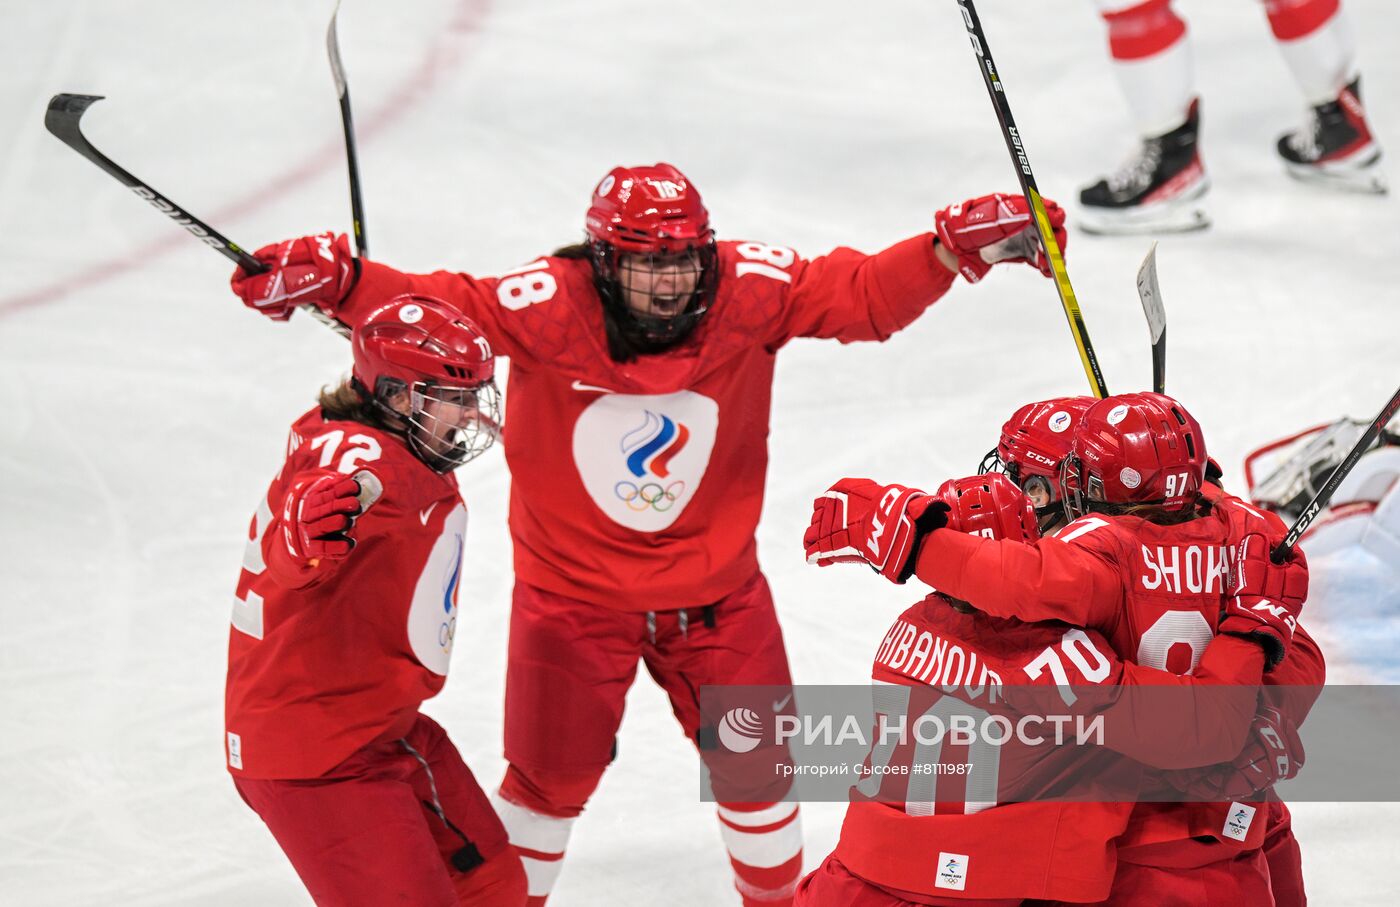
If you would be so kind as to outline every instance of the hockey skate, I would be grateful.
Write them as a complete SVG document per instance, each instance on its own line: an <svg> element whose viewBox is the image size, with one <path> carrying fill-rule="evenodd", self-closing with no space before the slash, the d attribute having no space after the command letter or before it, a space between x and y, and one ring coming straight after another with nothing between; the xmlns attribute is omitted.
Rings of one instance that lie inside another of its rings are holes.
<svg viewBox="0 0 1400 907"><path fill-rule="evenodd" d="M1192 101L1186 122L1169 132L1144 140L1136 156L1116 172L1080 191L1080 227L1086 232L1096 234L1131 234L1192 231L1208 227L1210 222L1201 200L1210 186L1197 150L1199 118L1197 101Z"/></svg>
<svg viewBox="0 0 1400 907"><path fill-rule="evenodd" d="M1300 129L1285 134L1277 141L1277 149L1290 175L1299 180L1350 191L1380 194L1388 191L1388 184L1379 165L1382 154L1369 129L1360 99L1358 78L1343 89L1336 100L1314 106L1309 112L1308 122Z"/></svg>

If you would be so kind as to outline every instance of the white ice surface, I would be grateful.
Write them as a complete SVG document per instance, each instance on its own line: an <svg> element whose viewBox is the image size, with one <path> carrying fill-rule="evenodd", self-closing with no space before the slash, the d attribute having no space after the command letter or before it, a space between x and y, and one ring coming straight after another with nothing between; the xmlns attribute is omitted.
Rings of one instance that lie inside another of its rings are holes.
<svg viewBox="0 0 1400 907"><path fill-rule="evenodd" d="M277 326L247 313L226 291L229 266L48 135L40 123L55 91L107 94L83 123L98 148L246 246L350 223L336 109L322 41L330 2L3 0L0 60L0 615L0 904L304 904L308 900L269 834L236 796L222 765L221 712L228 611L249 515L280 459L286 425L349 366L345 343L308 318ZM953 2L678 3L446 0L388 4L346 0L340 32L360 133L370 240L376 257L407 269L507 270L579 235L589 188L615 162L675 161L701 186L722 236L781 242L815 255L841 243L872 251L929 226L936 207L1016 183ZM1182 1L1197 40L1214 229L1164 240L1158 256L1170 324L1170 389L1195 411L1232 478L1251 445L1345 413L1369 417L1400 378L1400 209L1393 198L1330 195L1286 179L1271 144L1303 111L1256 2ZM928 484L972 470L1016 404L1086 386L1050 282L1012 268L975 287L960 285L925 318L883 346L798 341L782 354L774 402L771 482L759 540L799 682L862 682L879 634L912 594L873 581L867 571L807 568L798 545L811 498L837 476L856 474ZM641 680L631 696L618 759L576 829L555 904L734 904L711 808L697 801L693 755L656 687ZM983 1L981 10L1044 194L1066 200L1128 151L1127 116L1109 73L1092 4ZM454 679L430 706L489 789L500 777L501 688L510 574L503 463L498 451L460 473L473 518ZM1400 807L1321 804L1296 807L1311 896L1316 905L1394 904L1400 885ZM1137 388L1150 379L1147 338L1132 283L1147 241L1072 237L1069 267L1110 387ZM1400 152L1400 9L1391 0L1349 0L1364 63L1366 97L1382 144ZM1378 677L1395 664L1393 645L1329 648L1337 675ZM842 809L822 803L804 809L809 866L833 845ZM1329 641L1374 616L1317 600L1306 618Z"/></svg>

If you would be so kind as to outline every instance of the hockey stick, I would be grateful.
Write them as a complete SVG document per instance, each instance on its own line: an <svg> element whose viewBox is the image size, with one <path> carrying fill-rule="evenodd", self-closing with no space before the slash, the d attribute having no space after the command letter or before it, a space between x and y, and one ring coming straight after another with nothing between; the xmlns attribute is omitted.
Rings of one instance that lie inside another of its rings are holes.
<svg viewBox="0 0 1400 907"><path fill-rule="evenodd" d="M235 243L156 191L96 149L82 133L80 121L86 109L104 96L72 94L57 94L50 100L45 116L45 125L48 131L75 151L123 184L201 241L241 267L247 274L261 274L269 268ZM350 331L347 326L310 305L305 305L305 310L348 338Z"/></svg>
<svg viewBox="0 0 1400 907"><path fill-rule="evenodd" d="M1153 382L1153 390L1159 394L1165 394L1166 366L1166 317L1158 281L1155 255L1158 244L1154 241L1138 272L1137 287L1151 337Z"/></svg>
<svg viewBox="0 0 1400 907"><path fill-rule="evenodd" d="M340 0L336 1L327 32L327 49L332 73L337 89L345 142L352 212L353 230L358 257L368 258L368 250L363 203L362 199L356 146L348 86L345 77L338 44L337 21Z"/></svg>
<svg viewBox="0 0 1400 907"><path fill-rule="evenodd" d="M1096 397L1106 397L1108 392L1076 298L1068 276L1062 252L1055 237L999 77L981 24L971 0L957 0L974 50L979 60L983 79L996 112L1008 150L1017 169L1021 187L1034 216L1041 241L1051 266L1054 280L1087 377Z"/></svg>
<svg viewBox="0 0 1400 907"><path fill-rule="evenodd" d="M1327 506L1336 490L1400 408L1400 388L1395 393L1357 441L1346 457L1334 470L1326 482L1294 522L1283 542L1272 551L1271 556L1274 563L1282 563L1323 507Z"/></svg>

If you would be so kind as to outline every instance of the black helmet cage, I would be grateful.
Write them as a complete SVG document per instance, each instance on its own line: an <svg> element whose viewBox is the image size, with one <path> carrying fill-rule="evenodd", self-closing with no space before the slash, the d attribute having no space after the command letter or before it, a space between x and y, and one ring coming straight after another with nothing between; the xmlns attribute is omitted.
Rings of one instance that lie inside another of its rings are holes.
<svg viewBox="0 0 1400 907"><path fill-rule="evenodd" d="M595 285L604 304L605 310L628 340L645 353L663 350L681 341L697 326L712 304L718 286L717 246L712 236L706 243L687 250L697 252L698 273L695 287L685 307L676 315L648 315L637 313L626 303L620 272L625 267L620 258L624 254L642 258L648 268L655 268L659 259L676 253L624 252L608 241L593 239L589 241L590 259L594 273Z"/></svg>

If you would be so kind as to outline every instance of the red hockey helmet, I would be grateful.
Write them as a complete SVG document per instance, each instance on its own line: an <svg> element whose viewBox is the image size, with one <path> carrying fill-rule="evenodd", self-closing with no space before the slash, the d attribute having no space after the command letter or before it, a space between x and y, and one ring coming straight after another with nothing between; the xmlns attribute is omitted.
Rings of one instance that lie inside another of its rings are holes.
<svg viewBox="0 0 1400 907"><path fill-rule="evenodd" d="M1004 474L990 473L945 481L935 492L935 498L949 506L949 525L958 527L959 531L996 539L1004 539L1028 543L1036 541L1040 536L1035 509L1029 497Z"/></svg>
<svg viewBox="0 0 1400 907"><path fill-rule="evenodd" d="M407 423L405 434L411 451L438 472L450 471L485 451L494 441L500 425L499 393L494 383L494 356L488 340L477 326L441 300L427 296L404 293L376 309L352 329L353 378L390 420Z"/></svg>
<svg viewBox="0 0 1400 907"><path fill-rule="evenodd" d="M709 307L717 282L717 260L714 235L708 213L697 190L679 170L670 164L660 163L651 166L615 167L596 187L585 221L597 284L608 312L639 352L653 352L677 342L694 328Z"/></svg>
<svg viewBox="0 0 1400 907"><path fill-rule="evenodd" d="M697 191L677 168L664 162L650 166L616 167L597 185L586 219L586 231L594 241L607 243L622 251L648 253L677 253L713 242L708 213Z"/></svg>
<svg viewBox="0 0 1400 907"><path fill-rule="evenodd" d="M997 447L987 453L979 468L979 474L1002 472L1031 497L1042 520L1041 529L1045 532L1062 514L1058 482L1061 463L1070 451L1076 425L1095 400L1087 395L1054 398L1021 406L1003 426Z"/></svg>
<svg viewBox="0 0 1400 907"><path fill-rule="evenodd" d="M1085 413L1075 431L1071 452L1064 462L1060 483L1068 517L1075 518L1090 510L1112 512L1124 505L1149 504L1180 511L1195 505L1203 480L1207 457L1201 426L1177 401L1164 395L1145 392L1112 396L1095 402Z"/></svg>

